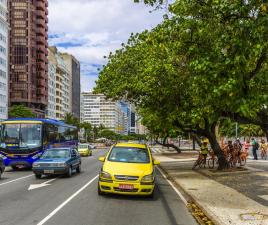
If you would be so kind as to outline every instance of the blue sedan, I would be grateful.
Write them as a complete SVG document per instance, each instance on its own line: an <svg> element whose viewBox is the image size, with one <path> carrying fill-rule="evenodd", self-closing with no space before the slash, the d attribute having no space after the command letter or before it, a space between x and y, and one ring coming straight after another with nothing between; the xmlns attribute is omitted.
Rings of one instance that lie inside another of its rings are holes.
<svg viewBox="0 0 268 225"><path fill-rule="evenodd" d="M33 165L32 169L37 179L40 179L43 175L64 174L71 178L73 171L75 171L78 173L82 172L81 171L81 160L80 156L78 152L75 148L69 147L65 148L55 148L46 150L40 158L40 159L33 163Z"/></svg>

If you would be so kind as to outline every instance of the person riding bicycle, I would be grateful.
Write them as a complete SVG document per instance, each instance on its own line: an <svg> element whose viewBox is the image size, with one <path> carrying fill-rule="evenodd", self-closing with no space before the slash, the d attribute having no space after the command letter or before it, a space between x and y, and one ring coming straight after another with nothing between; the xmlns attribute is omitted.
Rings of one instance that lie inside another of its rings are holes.
<svg viewBox="0 0 268 225"><path fill-rule="evenodd" d="M206 161L207 155L209 151L208 148L208 140L206 139L202 141L202 143L200 151L201 155L204 157L204 161Z"/></svg>

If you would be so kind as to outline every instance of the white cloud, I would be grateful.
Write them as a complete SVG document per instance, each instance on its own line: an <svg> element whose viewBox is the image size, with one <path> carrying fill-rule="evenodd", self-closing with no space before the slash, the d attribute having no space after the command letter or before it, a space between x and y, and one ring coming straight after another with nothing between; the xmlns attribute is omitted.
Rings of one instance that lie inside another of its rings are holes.
<svg viewBox="0 0 268 225"><path fill-rule="evenodd" d="M92 75L96 79L96 71L86 65L95 64L103 65L107 61L102 57L119 48L122 42L126 42L131 33L140 32L145 29L150 29L160 23L162 19L163 11L148 12L153 9L142 4L135 4L133 0L50 0L49 5L49 21L50 45L58 45L60 51L71 53L83 63L82 68L82 76L85 82L89 81L90 87L84 85L81 89L86 88L92 88L93 83L90 77L87 81L84 77Z"/></svg>

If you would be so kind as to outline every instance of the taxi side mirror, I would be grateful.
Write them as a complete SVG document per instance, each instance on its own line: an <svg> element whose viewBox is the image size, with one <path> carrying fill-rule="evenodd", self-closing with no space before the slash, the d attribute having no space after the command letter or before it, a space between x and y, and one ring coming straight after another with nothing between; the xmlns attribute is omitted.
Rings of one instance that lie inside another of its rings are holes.
<svg viewBox="0 0 268 225"><path fill-rule="evenodd" d="M104 162L105 161L105 157L103 156L101 157L100 157L97 159L101 162Z"/></svg>
<svg viewBox="0 0 268 225"><path fill-rule="evenodd" d="M156 165L160 165L160 161L156 160L153 160L153 164Z"/></svg>

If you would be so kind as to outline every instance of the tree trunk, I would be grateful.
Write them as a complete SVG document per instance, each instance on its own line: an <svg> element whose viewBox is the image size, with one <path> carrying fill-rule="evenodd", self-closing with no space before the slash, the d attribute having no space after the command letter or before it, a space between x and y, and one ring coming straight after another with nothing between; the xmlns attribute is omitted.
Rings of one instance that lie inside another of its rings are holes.
<svg viewBox="0 0 268 225"><path fill-rule="evenodd" d="M216 124L212 124L210 128L210 132L208 129L207 132L207 137L209 140L211 146L214 152L218 159L219 167L218 165L218 170L222 170L228 168L228 163L220 146L216 137L215 128L216 128Z"/></svg>
<svg viewBox="0 0 268 225"><path fill-rule="evenodd" d="M159 142L157 138L156 140L156 143L162 146L166 147L170 147L176 150L178 152L176 153L181 153L181 149L173 144L168 144L164 143L164 140L163 143Z"/></svg>

